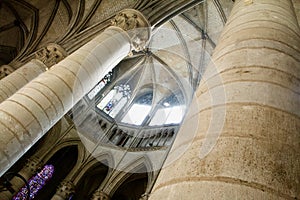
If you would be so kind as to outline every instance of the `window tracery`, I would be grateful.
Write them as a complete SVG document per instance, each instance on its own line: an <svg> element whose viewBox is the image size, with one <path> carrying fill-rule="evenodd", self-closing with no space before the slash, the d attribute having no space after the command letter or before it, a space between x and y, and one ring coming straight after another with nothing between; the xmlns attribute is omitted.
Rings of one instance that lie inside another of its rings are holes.
<svg viewBox="0 0 300 200"><path fill-rule="evenodd" d="M89 92L87 96L88 96L89 100L92 100L106 85L111 82L111 81L113 77L113 73L111 70L109 73L104 76L98 84Z"/></svg>
<svg viewBox="0 0 300 200"><path fill-rule="evenodd" d="M110 116L114 118L126 104L129 99L130 99L131 95L131 88L129 84L119 84L121 85L116 85L102 100L97 106L99 109L103 111Z"/></svg>

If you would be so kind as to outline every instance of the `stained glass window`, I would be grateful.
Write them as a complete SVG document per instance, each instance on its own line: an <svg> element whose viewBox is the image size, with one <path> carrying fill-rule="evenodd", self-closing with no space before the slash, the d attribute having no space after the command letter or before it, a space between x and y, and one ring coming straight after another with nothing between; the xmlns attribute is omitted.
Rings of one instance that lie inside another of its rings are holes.
<svg viewBox="0 0 300 200"><path fill-rule="evenodd" d="M90 91L87 96L88 96L88 97L91 101L101 90L102 89L109 83L111 82L113 73L111 70L109 73L105 75L103 79Z"/></svg>
<svg viewBox="0 0 300 200"><path fill-rule="evenodd" d="M43 169L38 173L36 175L29 179L28 183L30 188L30 199L34 199L34 198L40 189L50 180L53 175L54 171L54 166L52 165L45 165ZM26 186L25 184L13 198L12 200L26 200L28 195L28 191Z"/></svg>
<svg viewBox="0 0 300 200"><path fill-rule="evenodd" d="M119 84L121 85L116 85L102 100L97 106L98 108L102 110L106 113L110 115L111 117L115 117L119 112L125 105L129 99L131 95L131 89L129 85L127 84Z"/></svg>

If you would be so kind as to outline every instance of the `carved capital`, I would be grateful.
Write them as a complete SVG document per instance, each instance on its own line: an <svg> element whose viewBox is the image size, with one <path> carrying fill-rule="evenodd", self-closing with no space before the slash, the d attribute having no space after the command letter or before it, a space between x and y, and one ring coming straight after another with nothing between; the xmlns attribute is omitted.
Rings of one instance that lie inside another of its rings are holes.
<svg viewBox="0 0 300 200"><path fill-rule="evenodd" d="M42 48L35 53L36 59L40 60L41 61L49 68L59 62L67 56L67 54L65 50L57 44L52 43L50 44L49 44L45 47Z"/></svg>
<svg viewBox="0 0 300 200"><path fill-rule="evenodd" d="M5 77L14 71L14 68L8 65L4 65L0 66L0 79L1 79Z"/></svg>
<svg viewBox="0 0 300 200"><path fill-rule="evenodd" d="M61 182L57 190L56 194L61 197L64 198L68 198L71 194L75 192L75 187L72 181L66 180L65 180Z"/></svg>
<svg viewBox="0 0 300 200"><path fill-rule="evenodd" d="M151 31L150 24L147 19L143 16L143 14L136 10L132 9L125 9L118 13L112 21L112 25L115 26L122 28L123 30L127 32L131 39L132 44L132 48L136 51L139 51L145 48L150 38Z"/></svg>
<svg viewBox="0 0 300 200"><path fill-rule="evenodd" d="M105 192L104 192L101 190L96 190L95 193L94 193L92 198L90 199L93 200L110 200L109 194L108 196Z"/></svg>
<svg viewBox="0 0 300 200"><path fill-rule="evenodd" d="M32 157L28 159L27 160L25 166L21 171L20 173L22 174L25 173L30 176L37 172L41 167L42 166L40 160L36 157Z"/></svg>

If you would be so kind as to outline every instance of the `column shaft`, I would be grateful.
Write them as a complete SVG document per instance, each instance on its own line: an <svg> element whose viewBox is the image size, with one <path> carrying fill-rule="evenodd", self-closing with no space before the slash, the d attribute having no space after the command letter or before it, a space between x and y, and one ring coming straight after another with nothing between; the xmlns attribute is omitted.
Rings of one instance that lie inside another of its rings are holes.
<svg viewBox="0 0 300 200"><path fill-rule="evenodd" d="M40 61L36 59L32 60L21 67L4 78L0 80L0 103L11 96L12 95L22 87L26 84L28 83L46 70L46 65L44 64Z"/></svg>
<svg viewBox="0 0 300 200"><path fill-rule="evenodd" d="M293 7L290 0L237 0L213 56L214 63L209 66L197 91L197 100L201 109L192 118L197 118L198 124L189 124L191 120L186 120L183 126L197 127L197 134L187 149L180 158L176 157L184 144L180 141L186 133L180 131L169 155L168 164L161 172L150 196L150 200L170 199L300 199L300 144L299 139L300 109L300 70L299 65L300 59L300 33ZM220 130L216 129L220 124L224 127Z"/></svg>
<svg viewBox="0 0 300 200"><path fill-rule="evenodd" d="M59 45L54 43L51 43L35 52L36 59L34 59L14 71L12 71L13 68L6 65L2 66L4 70L4 75L7 70L11 73L1 80L0 81L0 103L11 96L23 86L28 83L49 68L63 59L67 56L67 52Z"/></svg>
<svg viewBox="0 0 300 200"><path fill-rule="evenodd" d="M122 29L115 27L110 27L94 39L54 66L52 68L33 80L8 99L0 104L0 128L1 132L0 137L0 176L13 164L45 133L78 101L107 73L125 57L130 51L131 45L129 37Z"/></svg>

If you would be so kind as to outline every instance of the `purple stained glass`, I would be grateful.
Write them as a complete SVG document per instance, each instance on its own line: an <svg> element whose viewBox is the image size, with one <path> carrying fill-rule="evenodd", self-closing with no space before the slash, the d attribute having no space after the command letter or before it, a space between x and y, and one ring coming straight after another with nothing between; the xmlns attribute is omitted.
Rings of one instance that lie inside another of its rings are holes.
<svg viewBox="0 0 300 200"><path fill-rule="evenodd" d="M54 171L54 166L52 165L45 165L43 169L38 173L34 176L28 180L28 182L30 189L30 199L34 199L34 198L39 190L50 180L53 175ZM28 195L28 191L26 186L25 184L13 198L12 200L26 200L26 199Z"/></svg>

